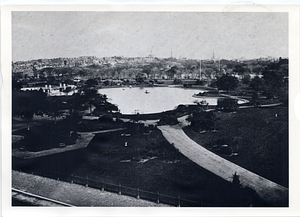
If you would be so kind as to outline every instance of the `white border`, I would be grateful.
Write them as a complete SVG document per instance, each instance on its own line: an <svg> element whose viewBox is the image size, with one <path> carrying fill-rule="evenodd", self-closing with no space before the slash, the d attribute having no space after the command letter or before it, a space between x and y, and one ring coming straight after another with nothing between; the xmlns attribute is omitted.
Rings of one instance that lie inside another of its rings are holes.
<svg viewBox="0 0 300 217"><path fill-rule="evenodd" d="M116 4L86 5L82 4L72 5L8 5L2 6L1 15L1 28L2 32L1 43L2 69L3 76L1 112L2 112L2 182L2 215L5 216L71 216L300 216L300 180L299 173L300 169L299 132L300 132L299 123L296 118L294 107L296 95L299 91L299 5L292 4L278 5L273 4L268 5L256 4L241 5L233 4L217 4L213 5L183 4L172 5L168 4ZM61 11L183 11L187 12L191 11L210 12L289 12L289 60L290 64L289 117L290 122L289 127L289 132L290 144L289 148L290 180L289 188L290 196L290 204L289 208L90 208L55 208L37 207L31 208L11 207L11 59L12 55L11 28L11 11Z"/></svg>

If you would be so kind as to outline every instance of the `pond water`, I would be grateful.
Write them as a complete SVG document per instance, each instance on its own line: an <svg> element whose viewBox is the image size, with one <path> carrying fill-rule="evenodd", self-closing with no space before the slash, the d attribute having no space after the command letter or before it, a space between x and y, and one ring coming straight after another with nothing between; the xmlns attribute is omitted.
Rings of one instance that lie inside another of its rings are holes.
<svg viewBox="0 0 300 217"><path fill-rule="evenodd" d="M99 89L98 92L102 94L106 94L110 102L117 105L121 113L126 114L133 114L137 113L143 114L156 113L169 110L172 110L181 104L189 105L190 104L194 104L195 100L199 101L204 100L211 105L217 105L217 98L210 97L196 98L192 95L204 91L193 89L187 89L171 87L136 87L132 88L126 87L121 88L109 88Z"/></svg>

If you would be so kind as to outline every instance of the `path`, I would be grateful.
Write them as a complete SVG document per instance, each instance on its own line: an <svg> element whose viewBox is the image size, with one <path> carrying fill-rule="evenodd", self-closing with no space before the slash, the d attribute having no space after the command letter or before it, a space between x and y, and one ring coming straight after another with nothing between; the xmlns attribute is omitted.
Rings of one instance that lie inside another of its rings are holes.
<svg viewBox="0 0 300 217"><path fill-rule="evenodd" d="M14 200L16 204L17 203L15 206L19 206L20 202L23 204L29 205L40 206L61 207L59 206L68 207L72 207L72 205L68 204L41 196L23 191L13 188L12 189L12 196L13 202L12 204L14 207Z"/></svg>
<svg viewBox="0 0 300 217"><path fill-rule="evenodd" d="M24 159L31 159L33 158L45 156L58 153L80 149L87 147L90 142L94 137L96 135L89 133L85 133L87 134L81 135L81 137L77 139L76 143L72 145L68 145L64 147L62 147L54 148L36 152L24 151L17 149L17 148L12 150L12 156Z"/></svg>
<svg viewBox="0 0 300 217"><path fill-rule="evenodd" d="M256 108L264 108L275 107L283 104L281 103L276 103L272 104L268 104L260 105L257 107ZM250 108L254 108L256 107L253 105L249 106L239 106L239 109Z"/></svg>
<svg viewBox="0 0 300 217"><path fill-rule="evenodd" d="M166 207L169 205L161 204L156 204L156 203L123 195L119 195L115 193L108 192L75 184L56 180L16 171L12 171L12 188L20 190L29 193L50 199L49 201L59 201L59 202L74 206L99 207ZM28 203L32 203L32 197L24 197L23 195L22 200ZM17 199L21 199L15 194L11 195ZM44 205L53 206L53 202L52 204L41 204ZM35 203L39 202L35 200L33 202L37 205L41 205Z"/></svg>
<svg viewBox="0 0 300 217"><path fill-rule="evenodd" d="M243 101L243 103L247 103L250 101L245 99L244 99L237 96L235 96L224 94L219 94L222 96L228 97L233 99L237 99L238 100Z"/></svg>
<svg viewBox="0 0 300 217"><path fill-rule="evenodd" d="M68 145L63 147L59 147L46 150L39 151L37 152L23 151L19 149L13 149L12 152L12 156L24 159L30 159L38 157L46 156L48 155L60 153L79 149L86 148L95 135L93 134L105 133L121 131L127 129L125 128L116 128L118 129L113 129L97 131L87 132L79 132L77 133L81 135L80 136L76 141L76 143L72 145Z"/></svg>
<svg viewBox="0 0 300 217"><path fill-rule="evenodd" d="M288 189L282 186L268 180L235 164L229 161L228 161L204 148L195 142L186 135L179 125L174 126L158 126L158 129L160 129L166 139L178 149L183 154L191 160L200 166L219 176L227 181L232 182L235 171L239 177L241 184L245 187L249 187L255 190L262 199L271 204L275 206L287 206L286 202L288 201Z"/></svg>
<svg viewBox="0 0 300 217"><path fill-rule="evenodd" d="M96 134L106 133L113 132L121 131L127 129L125 128L115 128L117 129L112 129L104 130L96 131L82 132L76 132L81 135Z"/></svg>

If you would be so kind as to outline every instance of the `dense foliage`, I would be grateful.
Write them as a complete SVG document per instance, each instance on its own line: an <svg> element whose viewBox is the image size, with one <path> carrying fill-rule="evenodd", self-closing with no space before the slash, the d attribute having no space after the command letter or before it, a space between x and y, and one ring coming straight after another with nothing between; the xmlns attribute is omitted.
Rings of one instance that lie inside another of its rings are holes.
<svg viewBox="0 0 300 217"><path fill-rule="evenodd" d="M235 89L238 85L238 79L236 77L228 75L229 74L226 74L222 76L217 79L216 84L216 85L219 90L223 90L227 91L227 92Z"/></svg>
<svg viewBox="0 0 300 217"><path fill-rule="evenodd" d="M191 128L196 131L207 130L211 130L215 129L216 119L216 117L214 113L212 112L208 112L202 111L204 112L195 112L190 115L189 116L187 119L190 123L191 121Z"/></svg>

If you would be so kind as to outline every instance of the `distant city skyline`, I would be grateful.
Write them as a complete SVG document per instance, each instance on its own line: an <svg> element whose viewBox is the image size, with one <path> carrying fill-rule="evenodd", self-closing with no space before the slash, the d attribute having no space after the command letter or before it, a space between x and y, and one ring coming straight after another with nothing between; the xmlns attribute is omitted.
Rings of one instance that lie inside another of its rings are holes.
<svg viewBox="0 0 300 217"><path fill-rule="evenodd" d="M195 59L210 59L214 55L216 59L251 59L270 56L283 58L288 57L288 13L268 12L236 12L232 13L210 12L23 12L12 12L12 62L37 59L70 58L83 56L110 57L114 56L135 57L145 57L151 55L161 58L169 57Z"/></svg>

